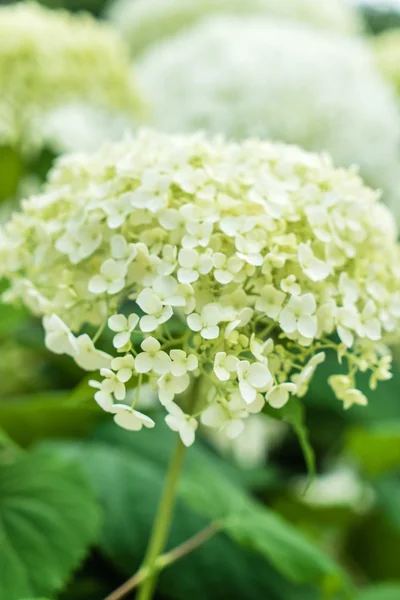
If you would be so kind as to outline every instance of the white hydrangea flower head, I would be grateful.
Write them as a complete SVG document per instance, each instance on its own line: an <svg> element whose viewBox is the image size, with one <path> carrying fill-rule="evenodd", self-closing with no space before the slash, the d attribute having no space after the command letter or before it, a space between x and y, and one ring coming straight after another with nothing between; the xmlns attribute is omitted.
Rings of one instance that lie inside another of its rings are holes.
<svg viewBox="0 0 400 600"><path fill-rule="evenodd" d="M127 50L114 31L107 24L103 24L86 14L74 15L66 11L50 10L32 2L0 7L0 76L1 88L0 111L0 144L13 146L22 152L34 153L48 147L56 152L98 147L99 142L114 135L120 136L124 130L138 122L142 108L142 100L131 75Z"/></svg>
<svg viewBox="0 0 400 600"><path fill-rule="evenodd" d="M175 132L207 131L215 134L221 132L234 140L253 136L294 143L312 151L328 151L339 166L359 165L361 174L372 187L384 189L387 203L399 204L400 120L395 95L376 66L374 54L364 40L316 30L301 24L256 17L214 17L148 51L137 62L137 75L152 105L155 125L164 130ZM322 267L305 244L299 251L304 262L316 277L324 277ZM318 207L312 207L310 216L323 234L329 237L329 225L324 222ZM284 199L278 190L270 206L270 215L283 211ZM254 191L254 202L263 192L264 181Z"/></svg>
<svg viewBox="0 0 400 600"><path fill-rule="evenodd" d="M361 29L360 21L355 10L344 0L196 0L129 0L115 0L108 10L108 17L124 36L130 46L133 55L138 55L152 45L162 40L170 38L211 15L230 14L243 16L250 15L264 15L304 22L317 28L351 34L356 33Z"/></svg>
<svg viewBox="0 0 400 600"><path fill-rule="evenodd" d="M328 155L309 154L298 147L249 139L239 143L200 134L171 135L142 130L134 137L106 145L93 154L69 154L58 160L42 193L28 199L0 233L0 273L11 280L4 298L9 302L22 300L35 314L42 315L48 349L68 355L83 369L99 373L92 383L96 401L122 427L132 430L153 426L153 421L135 409L142 383L152 385L167 413L167 423L187 445L192 444L199 421L233 439L240 434L249 415L260 413L266 403L278 411L294 396L303 397L326 351L335 351L348 371L329 380L344 408L367 401L357 387L357 372L370 371L370 389L390 377L390 352L384 343L400 323L400 252L394 219L373 190L365 186L355 170L336 169ZM109 355L95 346L99 334L79 333L83 326L110 329L114 351ZM125 204L118 226L109 220L110 206ZM150 178L157 183L147 205L141 203ZM221 277L222 267L234 264L229 277ZM134 385L138 391L131 404L126 404ZM66 242L72 235L82 252Z"/></svg>

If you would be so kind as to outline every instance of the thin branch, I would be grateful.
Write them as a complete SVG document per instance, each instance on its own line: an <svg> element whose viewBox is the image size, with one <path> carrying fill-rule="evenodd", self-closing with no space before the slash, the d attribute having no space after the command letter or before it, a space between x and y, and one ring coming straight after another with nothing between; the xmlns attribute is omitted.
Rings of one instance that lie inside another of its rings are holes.
<svg viewBox="0 0 400 600"><path fill-rule="evenodd" d="M213 537L222 527L216 522L211 524L194 536L181 544L174 549L161 556L158 562L157 567L161 570L192 552Z"/></svg>
<svg viewBox="0 0 400 600"><path fill-rule="evenodd" d="M172 550L160 556L156 562L153 570L147 567L142 567L130 578L103 600L120 600L123 598L145 580L155 571L159 572L178 560L192 552L213 537L222 527L216 522L210 524L204 529Z"/></svg>
<svg viewBox="0 0 400 600"><path fill-rule="evenodd" d="M103 600L119 600L125 597L128 593L132 591L150 575L150 570L147 568L141 568L130 578Z"/></svg>

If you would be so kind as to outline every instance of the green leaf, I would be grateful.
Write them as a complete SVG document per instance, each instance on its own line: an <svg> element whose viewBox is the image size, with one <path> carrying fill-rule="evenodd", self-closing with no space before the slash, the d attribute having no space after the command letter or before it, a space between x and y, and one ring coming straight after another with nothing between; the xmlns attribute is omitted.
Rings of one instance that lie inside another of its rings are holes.
<svg viewBox="0 0 400 600"><path fill-rule="evenodd" d="M49 392L13 397L11 402L0 402L0 426L14 441L23 446L27 446L40 439L62 437L66 438L87 436L97 423L104 418L104 414L94 402L85 402L84 397L73 392L53 391ZM90 395L94 395L91 390Z"/></svg>
<svg viewBox="0 0 400 600"><path fill-rule="evenodd" d="M309 486L314 478L316 470L315 463L315 457L314 452L309 440L308 431L305 421L305 410L303 404L298 398L292 397L288 403L283 407L279 409L275 409L267 405L265 407L264 412L274 419L288 422L292 427L297 437L303 453L309 477Z"/></svg>
<svg viewBox="0 0 400 600"><path fill-rule="evenodd" d="M400 404L399 400L400 388L400 361L394 361L392 367L393 376L390 380L379 383L376 390L371 390L368 383L370 378L368 373L357 375L357 387L368 397L368 406L354 406L346 412L343 408L343 403L336 398L328 383L329 375L345 373L345 366L338 364L337 357L334 352L327 352L326 361L318 367L311 383L310 390L304 400L306 408L311 408L316 411L328 410L338 416L345 423L374 424L378 422L387 422L393 419L400 420Z"/></svg>
<svg viewBox="0 0 400 600"><path fill-rule="evenodd" d="M398 580L399 576L400 534L398 530L382 511L372 510L361 516L353 524L346 541L345 553L349 558L350 564L356 565L357 570L364 579L369 581Z"/></svg>
<svg viewBox="0 0 400 600"><path fill-rule="evenodd" d="M83 443L62 443L67 455L83 461L85 467L104 509L105 521L99 543L103 553L128 577L139 568L145 552L151 527L161 492L164 473L162 465L141 455L100 442L91 444ZM164 596L176 600L202 600L219 599L222 585L227 598L237 597L252 600L267 597L272 600L288 600L292 588L265 561L236 548L234 544L221 533L193 553L167 569L161 575L159 587ZM181 497L177 502L168 548L172 549L207 526L208 520L192 509ZM167 456L170 449L164 447L163 454ZM155 445L159 444L158 436L154 436Z"/></svg>
<svg viewBox="0 0 400 600"><path fill-rule="evenodd" d="M267 558L282 575L297 583L312 583L333 591L340 589L345 578L333 561L314 546L292 526L272 511L256 503L241 490L218 473L210 470L207 464L191 464L190 470L185 471L182 483L183 494L190 503L212 520L216 520L221 523L225 532L242 545L253 549Z"/></svg>
<svg viewBox="0 0 400 600"><path fill-rule="evenodd" d="M53 9L58 8L66 9L70 11L88 11L96 15L100 15L103 11L105 6L108 4L106 0L40 0L41 4L43 4Z"/></svg>
<svg viewBox="0 0 400 600"><path fill-rule="evenodd" d="M27 314L26 310L22 308L18 309L10 305L0 304L0 337L6 338L12 334L13 336L17 330L18 331L25 322ZM0 291L3 291L3 286L0 286Z"/></svg>
<svg viewBox="0 0 400 600"><path fill-rule="evenodd" d="M400 600L400 584L381 584L368 588L364 590L360 591L355 600Z"/></svg>
<svg viewBox="0 0 400 600"><path fill-rule="evenodd" d="M56 456L37 451L20 455L15 461L8 463L0 463L0 544L2 555L0 563L0 597L9 600L19 600L25 596L49 595L62 587L72 572L80 563L97 534L99 525L99 509L93 495L79 469L74 465Z"/></svg>
<svg viewBox="0 0 400 600"><path fill-rule="evenodd" d="M0 166L2 175L0 179L0 201L13 196L16 192L22 175L23 169L21 157L17 151L9 146L0 146Z"/></svg>
<svg viewBox="0 0 400 600"><path fill-rule="evenodd" d="M381 509L387 519L389 519L391 523L398 532L400 532L400 513L399 509L400 503L400 477L395 475L383 477L374 483L376 502L377 506Z"/></svg>
<svg viewBox="0 0 400 600"><path fill-rule="evenodd" d="M307 584L319 586L324 589L331 586L339 588L345 577L334 563L291 526L269 510L256 503L239 484L237 478L226 470L224 464L198 445L189 450L179 492L175 523L169 545L170 549L198 531L210 521L217 520L234 543L242 547L235 559L236 567L230 566L227 584L238 597L251 598L249 590L239 593L240 587L249 585L239 577L247 567L238 567L250 550L252 564L263 564L262 570L271 570L270 564L282 576L297 584ZM102 546L116 564L123 564L132 553L132 547L140 547L139 556L143 555L150 524L155 512L167 460L176 436L159 423L156 431L142 431L136 434L121 431L114 426L103 428L93 444L70 444L64 447L77 457L81 457L96 490L106 508L107 519L103 535ZM190 582L205 585L205 574L214 581L226 567L223 563L229 547L225 537L220 535L183 560L192 561ZM275 586L275 597L289 598L289 592L280 584ZM168 586L174 585L175 577L170 576L173 568L163 574L162 582L168 581ZM181 597L187 597L195 592L188 586ZM271 594L271 580L261 592ZM126 525L129 514L133 520L130 528ZM255 598L263 597L259 588L254 594ZM213 584L209 581L206 589L213 589ZM129 560L129 566L132 573L133 561ZM181 570L187 571L188 567L181 566ZM212 547L213 543L223 545Z"/></svg>
<svg viewBox="0 0 400 600"><path fill-rule="evenodd" d="M358 460L363 470L370 476L377 476L398 468L400 461L400 422L392 422L390 423L384 423L366 428L354 428L349 432L347 440L347 451L350 455Z"/></svg>

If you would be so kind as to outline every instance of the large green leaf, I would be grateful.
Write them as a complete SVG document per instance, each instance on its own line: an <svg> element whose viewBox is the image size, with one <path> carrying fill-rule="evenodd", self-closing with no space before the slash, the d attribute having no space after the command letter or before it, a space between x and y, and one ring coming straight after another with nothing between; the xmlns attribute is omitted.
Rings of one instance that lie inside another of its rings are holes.
<svg viewBox="0 0 400 600"><path fill-rule="evenodd" d="M99 522L99 509L92 493L79 469L74 465L56 456L38 451L30 453L22 453L12 462L0 463L0 545L1 549L0 572L0 598L6 600L19 600L26 596L50 595L54 591L60 589L83 558L98 532Z"/></svg>
<svg viewBox="0 0 400 600"><path fill-rule="evenodd" d="M137 570L144 555L162 486L164 470L160 464L141 455L100 442L90 444L82 443L63 444L64 450L70 456L83 461L89 477L104 507L105 520L100 543L103 552L127 577ZM203 546L162 573L160 580L160 590L165 597L177 600L205 600L236 597L251 600L267 597L273 600L288 600L294 591L266 562L257 556L240 550L222 534L218 534ZM172 549L208 525L208 520L191 508L183 498L179 498L175 510L175 516L168 547ZM159 445L158 436L154 436L155 446ZM164 455L170 448L164 448Z"/></svg>
<svg viewBox="0 0 400 600"><path fill-rule="evenodd" d="M40 439L52 437L83 437L89 434L96 424L104 417L104 413L99 408L94 401L89 401L89 395L93 397L93 390L86 392L86 398L82 396L77 397L76 393L57 391L47 392L14 397L9 401L0 403L0 427L14 440L22 446L27 446Z"/></svg>
<svg viewBox="0 0 400 600"><path fill-rule="evenodd" d="M355 600L400 600L400 584L383 584L368 588L364 590L360 591Z"/></svg>
<svg viewBox="0 0 400 600"><path fill-rule="evenodd" d="M282 575L297 583L314 583L325 589L337 590L342 586L344 578L339 569L330 558L316 548L292 526L272 511L252 500L247 494L216 471L211 471L206 463L193 464L183 477L182 488L185 497L197 510L211 519L222 523L223 529L239 543L258 552L267 558Z"/></svg>
<svg viewBox="0 0 400 600"><path fill-rule="evenodd" d="M234 473L227 471L221 461L196 446L189 451L180 488L175 523L168 547L176 546L211 521L217 520L233 542L233 546L225 537L220 535L185 560L186 566L180 566L179 579L173 569L167 569L161 580L169 591L179 585L180 597L207 598L206 589L202 595L200 587L208 581L207 589L210 590L229 564L229 575L226 579L232 595L236 593L238 598L259 598L266 594L273 598L290 598L289 593L282 585L282 576L298 584L311 584L323 588L330 587L332 582L338 588L344 579L340 569L323 553L316 548L292 527L269 510L256 503L240 485ZM70 444L65 448L84 461L85 468L105 506L108 519L105 526L102 545L104 549L117 564L123 564L136 548L136 554L143 555L151 521L154 515L167 460L175 439L174 434L158 423L156 431L145 431L135 434L121 431L112 426L103 428L93 444ZM265 587L244 590L250 585L243 576L250 551L253 571L250 578L254 585L258 568L254 566L263 564L260 584ZM182 581L182 571L188 575L187 588ZM131 559L129 565L131 573L138 564ZM243 547L237 552L231 552L237 545ZM280 578L272 575L275 571L281 574ZM265 581L265 572L271 573Z"/></svg>
<svg viewBox="0 0 400 600"><path fill-rule="evenodd" d="M400 421L389 422L362 428L358 427L351 430L348 435L347 442L347 450L350 455L358 460L363 470L370 476L377 476L398 468L400 464Z"/></svg>

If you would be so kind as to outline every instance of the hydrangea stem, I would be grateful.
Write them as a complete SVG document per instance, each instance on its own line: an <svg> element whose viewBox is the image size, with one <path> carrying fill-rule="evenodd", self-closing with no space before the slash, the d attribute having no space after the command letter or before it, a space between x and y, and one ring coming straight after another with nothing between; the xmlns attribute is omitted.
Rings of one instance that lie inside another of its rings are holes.
<svg viewBox="0 0 400 600"><path fill-rule="evenodd" d="M142 566L154 572L144 580L139 589L137 600L151 600L157 583L158 573L156 566L157 559L164 549L166 543L170 528L177 486L183 462L185 447L178 436L177 444L170 461L162 493L144 561Z"/></svg>

